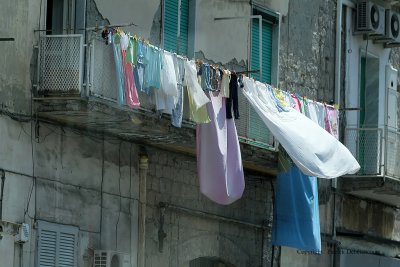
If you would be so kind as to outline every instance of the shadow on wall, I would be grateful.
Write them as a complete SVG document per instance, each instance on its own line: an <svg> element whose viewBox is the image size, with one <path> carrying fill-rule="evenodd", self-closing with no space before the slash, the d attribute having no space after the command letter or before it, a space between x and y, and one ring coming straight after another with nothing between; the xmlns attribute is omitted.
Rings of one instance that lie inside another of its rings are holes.
<svg viewBox="0 0 400 267"><path fill-rule="evenodd" d="M212 257L200 257L189 262L189 263L188 267L235 267L235 265L225 262L222 260L218 258Z"/></svg>
<svg viewBox="0 0 400 267"><path fill-rule="evenodd" d="M218 235L205 235L193 238L181 243L177 246L178 254L181 258L179 260L179 267L234 267L249 266L249 262L250 258L246 251L224 236ZM230 262L236 263L234 265L230 263Z"/></svg>

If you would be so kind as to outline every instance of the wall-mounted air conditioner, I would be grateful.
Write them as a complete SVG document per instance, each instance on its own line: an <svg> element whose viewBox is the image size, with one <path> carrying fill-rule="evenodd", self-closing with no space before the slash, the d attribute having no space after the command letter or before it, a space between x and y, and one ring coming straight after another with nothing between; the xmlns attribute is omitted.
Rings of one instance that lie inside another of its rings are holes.
<svg viewBox="0 0 400 267"><path fill-rule="evenodd" d="M399 13L394 12L391 10L386 10L386 23L385 36L392 42L400 42L400 17Z"/></svg>
<svg viewBox="0 0 400 267"><path fill-rule="evenodd" d="M356 21L355 28L355 34L367 34L372 37L380 37L385 35L385 8L371 1L363 0L359 0L357 3Z"/></svg>
<svg viewBox="0 0 400 267"><path fill-rule="evenodd" d="M400 46L400 14L391 10L386 10L386 21L385 40L386 44L384 45L387 47L393 47Z"/></svg>
<svg viewBox="0 0 400 267"><path fill-rule="evenodd" d="M95 250L94 255L94 262L93 267L130 267L130 255L125 253L115 252L117 251L103 250Z"/></svg>

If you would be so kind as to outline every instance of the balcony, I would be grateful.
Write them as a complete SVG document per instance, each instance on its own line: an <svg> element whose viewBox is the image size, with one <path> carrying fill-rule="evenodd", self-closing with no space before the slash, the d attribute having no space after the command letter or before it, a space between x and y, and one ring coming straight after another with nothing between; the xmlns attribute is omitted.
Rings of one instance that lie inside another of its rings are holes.
<svg viewBox="0 0 400 267"><path fill-rule="evenodd" d="M195 155L195 124L189 120L187 96L184 100L184 117L182 128L175 128L170 125L170 119L169 115L156 112L152 94L149 95L139 92L141 106L138 110L117 104L117 88L114 58L111 45L106 45L99 35L88 36L89 43L84 44L84 37L80 35L45 35L40 37L38 49L37 82L35 93L35 109L39 120L55 123L99 134L105 134L141 144L155 146L165 149ZM241 117L236 123L242 150L242 155L244 167L250 170L272 175L276 174L277 159L274 146L274 140L242 94L239 98L240 104Z"/></svg>
<svg viewBox="0 0 400 267"><path fill-rule="evenodd" d="M392 130L387 127L382 128L347 128L345 134L345 144L353 155L358 161L361 167L359 172L353 175L344 177L340 179L340 186L343 191L362 197L376 200L396 206L400 206L400 132Z"/></svg>

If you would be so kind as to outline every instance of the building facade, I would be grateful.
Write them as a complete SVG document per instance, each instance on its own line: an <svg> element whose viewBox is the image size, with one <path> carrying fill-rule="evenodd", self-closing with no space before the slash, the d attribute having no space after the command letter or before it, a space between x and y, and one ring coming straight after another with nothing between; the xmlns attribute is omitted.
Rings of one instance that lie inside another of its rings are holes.
<svg viewBox="0 0 400 267"><path fill-rule="evenodd" d="M360 30L356 24L360 14L355 1L341 0L334 1L188 0L80 0L5 0L0 11L0 42L2 49L0 71L0 266L103 266L382 266L399 266L400 244L400 151L398 79L400 52L397 41L376 29ZM356 175L331 180L319 180L319 203L322 244L321 254L271 246L277 161L277 148L275 140L245 99L239 95L241 118L236 121L245 172L246 189L242 198L229 206L222 206L212 202L200 193L197 174L195 125L185 113L182 129L171 127L169 117L155 112L152 98L140 93L141 109L133 110L117 104L117 88L112 50L100 36L105 25L121 28L171 52L217 64L236 71L246 71L259 80L319 101L338 103L340 112L340 139L360 162L361 170ZM377 1L372 4L394 12L399 11L400 5L397 1ZM386 28L381 12L381 27Z"/></svg>

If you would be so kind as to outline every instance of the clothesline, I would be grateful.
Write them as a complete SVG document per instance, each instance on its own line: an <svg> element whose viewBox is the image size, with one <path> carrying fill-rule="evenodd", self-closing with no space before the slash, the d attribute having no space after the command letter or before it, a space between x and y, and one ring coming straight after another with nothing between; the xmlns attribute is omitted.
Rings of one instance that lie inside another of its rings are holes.
<svg viewBox="0 0 400 267"><path fill-rule="evenodd" d="M105 27L101 33L101 35L107 45L112 43L116 68L118 91L118 104L127 105L132 108L140 108L140 102L137 90L147 93L154 92L156 109L175 117L177 123L171 123L177 127L181 127L183 100L183 85L187 85L189 79L192 80L190 90L196 88L189 100L190 104L190 119L196 123L206 123L210 121L206 109L199 104L196 98L200 97L199 89L203 91L203 96L205 91L219 91L227 100L227 119L232 117L231 109L233 109L235 119L239 119L238 94L242 77L253 73L258 70L242 71L232 71L217 64L209 63L204 60L190 60L186 57L172 53L153 45L142 37L133 36L117 27ZM277 96L284 106L284 98L293 97L291 107L298 109L303 109L311 102L323 107L338 110L335 106L309 99L298 94L274 88ZM187 72L187 68L196 68L193 74L193 69ZM200 101L203 105L209 101L204 100ZM187 73L194 77L188 77ZM179 110L175 109L179 106Z"/></svg>

